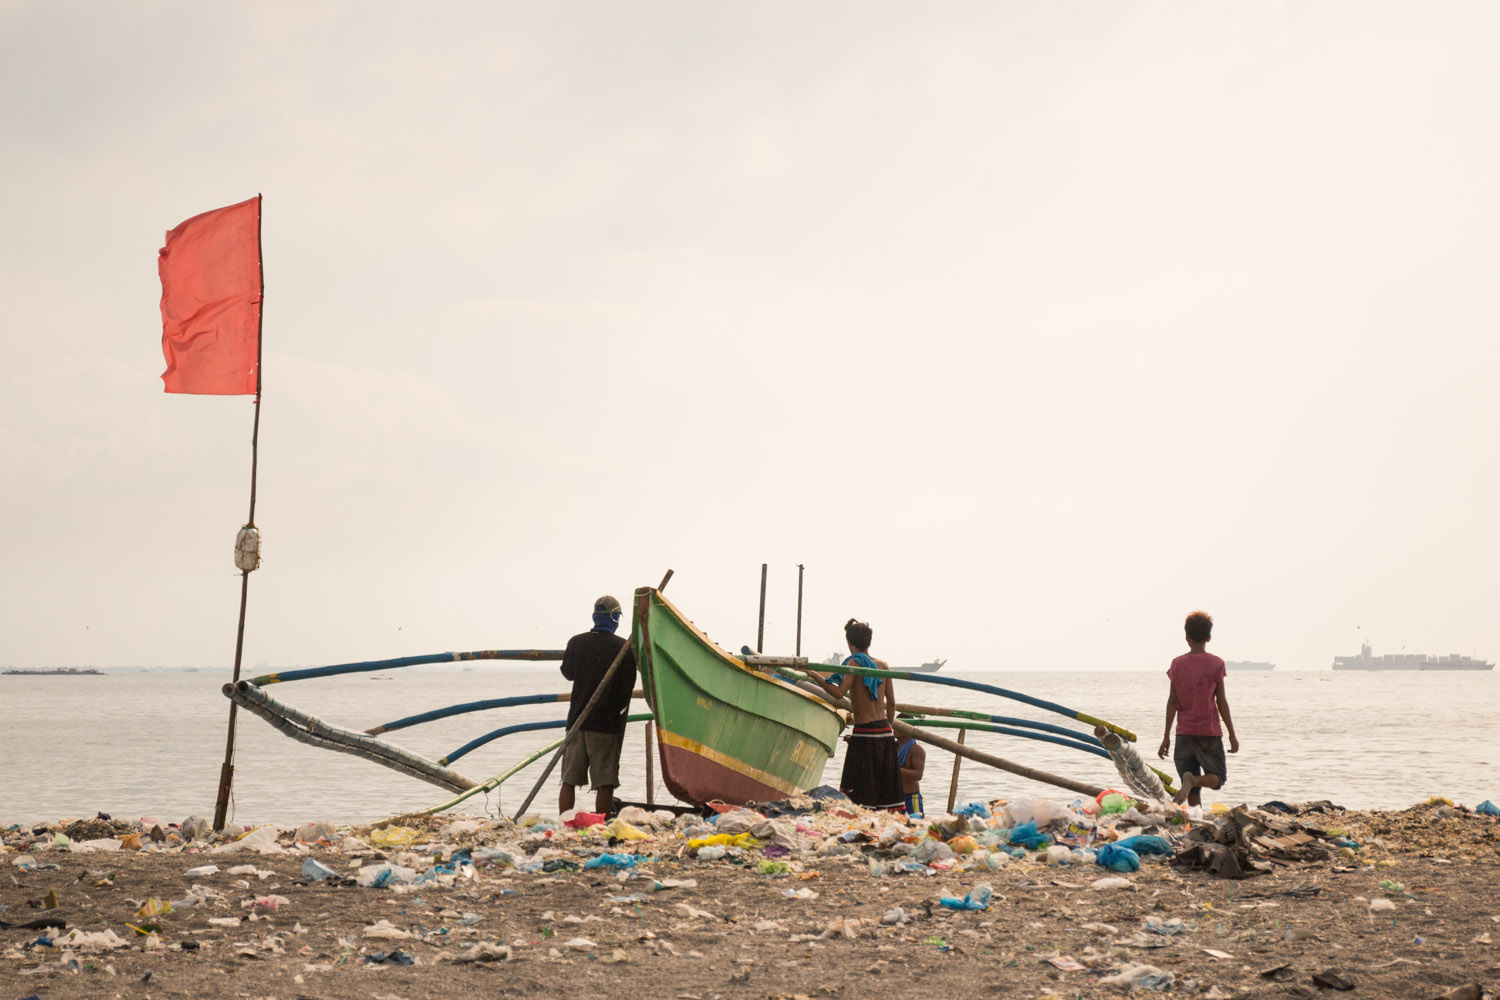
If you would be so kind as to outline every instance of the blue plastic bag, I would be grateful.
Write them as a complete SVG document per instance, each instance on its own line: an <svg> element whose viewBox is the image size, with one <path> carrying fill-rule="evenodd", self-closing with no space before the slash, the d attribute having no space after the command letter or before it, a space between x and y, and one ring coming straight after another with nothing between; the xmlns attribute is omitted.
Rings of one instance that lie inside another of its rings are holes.
<svg viewBox="0 0 1500 1000"><path fill-rule="evenodd" d="M583 865L583 869L612 868L633 868L639 861L638 855L621 853L616 854L604 853L587 860Z"/></svg>
<svg viewBox="0 0 1500 1000"><path fill-rule="evenodd" d="M1106 844L1096 847L1096 864L1118 872L1134 872L1140 868L1140 857L1134 850L1114 844Z"/></svg>
<svg viewBox="0 0 1500 1000"><path fill-rule="evenodd" d="M1028 822L1014 827L1010 830L1009 842L1030 849L1037 849L1051 845L1052 841L1048 835L1038 831L1035 821Z"/></svg>
<svg viewBox="0 0 1500 1000"><path fill-rule="evenodd" d="M1171 845L1165 838L1158 835L1137 835L1116 841L1116 846L1132 850L1138 855L1154 855L1171 856L1175 853Z"/></svg>
<svg viewBox="0 0 1500 1000"><path fill-rule="evenodd" d="M1476 807L1476 812L1482 815L1491 816L1500 816L1500 807L1497 807L1491 800L1486 800Z"/></svg>
<svg viewBox="0 0 1500 1000"><path fill-rule="evenodd" d="M991 814L986 805L980 802L973 802L960 807L955 810L955 815L966 816L979 816L982 818L990 818Z"/></svg>
<svg viewBox="0 0 1500 1000"><path fill-rule="evenodd" d="M944 896L940 898L940 904L945 908L957 910L985 910L989 908L992 889L988 884L982 884L961 899L954 897Z"/></svg>

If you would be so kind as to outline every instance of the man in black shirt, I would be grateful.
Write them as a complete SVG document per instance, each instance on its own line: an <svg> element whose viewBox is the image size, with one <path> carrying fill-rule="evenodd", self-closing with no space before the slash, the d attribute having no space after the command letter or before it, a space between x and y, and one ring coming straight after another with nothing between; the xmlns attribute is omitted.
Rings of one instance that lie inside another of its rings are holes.
<svg viewBox="0 0 1500 1000"><path fill-rule="evenodd" d="M595 812L607 814L612 810L614 788L618 786L618 766L626 725L625 719L638 674L632 652L627 650L609 685L575 737L567 746L563 754L559 810L562 814L574 808L576 787L588 781L595 792ZM594 626L590 631L573 636L568 642L560 668L564 677L573 682L567 725L571 729L627 639L615 635L621 618L621 605L615 597L606 595L595 601L593 614Z"/></svg>

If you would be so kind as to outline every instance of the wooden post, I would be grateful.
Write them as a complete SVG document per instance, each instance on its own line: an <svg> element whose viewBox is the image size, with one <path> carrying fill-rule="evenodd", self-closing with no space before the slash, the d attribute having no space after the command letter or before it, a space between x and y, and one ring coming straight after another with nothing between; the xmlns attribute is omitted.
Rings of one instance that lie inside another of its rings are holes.
<svg viewBox="0 0 1500 1000"><path fill-rule="evenodd" d="M767 575L768 565L763 563L761 575L759 609L759 619L756 649L758 653L764 652L763 640L764 634Z"/></svg>
<svg viewBox="0 0 1500 1000"><path fill-rule="evenodd" d="M803 604L803 588L804 564L798 564L798 585L797 618L795 656L801 656L801 649L802 618Z"/></svg>
<svg viewBox="0 0 1500 1000"><path fill-rule="evenodd" d="M647 807L654 805L654 769L652 739L653 727L652 722L646 722L644 727L645 739L646 798Z"/></svg>
<svg viewBox="0 0 1500 1000"><path fill-rule="evenodd" d="M962 757L955 753L953 769L946 811L951 815L955 805ZM960 746L964 745L967 728L960 728L957 742Z"/></svg>

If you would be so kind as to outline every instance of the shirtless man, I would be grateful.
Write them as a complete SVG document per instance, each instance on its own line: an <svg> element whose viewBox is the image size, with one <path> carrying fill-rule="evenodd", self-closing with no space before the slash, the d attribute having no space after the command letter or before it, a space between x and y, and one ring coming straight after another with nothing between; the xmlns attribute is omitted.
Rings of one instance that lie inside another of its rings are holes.
<svg viewBox="0 0 1500 1000"><path fill-rule="evenodd" d="M893 685L890 679L837 673L825 677L814 672L812 676L834 699L848 695L854 711L854 727L847 739L849 745L840 781L840 790L856 804L869 808L904 812L905 808L897 746L891 723L897 714ZM872 639L872 627L851 618L845 625L846 640L851 654L842 665L884 670L890 669L885 662L871 657L868 652Z"/></svg>

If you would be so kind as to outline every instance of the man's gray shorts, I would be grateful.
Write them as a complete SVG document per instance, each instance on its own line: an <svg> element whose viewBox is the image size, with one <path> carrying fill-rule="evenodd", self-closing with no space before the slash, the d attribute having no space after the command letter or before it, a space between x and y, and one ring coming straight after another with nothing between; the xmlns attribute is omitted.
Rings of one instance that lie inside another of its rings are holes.
<svg viewBox="0 0 1500 1000"><path fill-rule="evenodd" d="M1219 776L1221 788L1227 781L1227 765L1222 736L1182 735L1178 734L1176 738L1173 760L1178 774L1214 774Z"/></svg>
<svg viewBox="0 0 1500 1000"><path fill-rule="evenodd" d="M561 781L565 784L577 787L589 782L591 790L617 787L619 762L624 738L623 734L598 733L583 730L568 745L563 755Z"/></svg>

